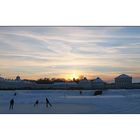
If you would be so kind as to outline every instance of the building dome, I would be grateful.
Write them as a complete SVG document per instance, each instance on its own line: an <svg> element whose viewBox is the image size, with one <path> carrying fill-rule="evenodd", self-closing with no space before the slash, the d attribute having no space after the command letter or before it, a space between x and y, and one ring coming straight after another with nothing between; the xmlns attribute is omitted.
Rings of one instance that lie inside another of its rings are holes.
<svg viewBox="0 0 140 140"><path fill-rule="evenodd" d="M22 80L21 79L20 76L17 76L15 80L18 81Z"/></svg>
<svg viewBox="0 0 140 140"><path fill-rule="evenodd" d="M89 82L85 76L82 80L79 81L82 83Z"/></svg>
<svg viewBox="0 0 140 140"><path fill-rule="evenodd" d="M115 78L115 82L116 88L131 88L132 84L132 77L129 76L125 74L123 74L119 75L119 76Z"/></svg>
<svg viewBox="0 0 140 140"><path fill-rule="evenodd" d="M104 83L104 82L101 78L97 77L97 78L91 81L94 83Z"/></svg>
<svg viewBox="0 0 140 140"><path fill-rule="evenodd" d="M131 77L125 74L122 74L117 77L115 78L131 78Z"/></svg>
<svg viewBox="0 0 140 140"><path fill-rule="evenodd" d="M105 83L101 78L97 77L97 78L92 80L92 87L95 89L104 89L105 85Z"/></svg>

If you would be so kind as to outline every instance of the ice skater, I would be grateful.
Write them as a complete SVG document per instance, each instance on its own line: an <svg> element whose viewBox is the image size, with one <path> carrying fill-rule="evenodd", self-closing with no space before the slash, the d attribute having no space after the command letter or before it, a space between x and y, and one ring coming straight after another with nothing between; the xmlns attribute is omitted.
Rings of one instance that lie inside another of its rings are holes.
<svg viewBox="0 0 140 140"><path fill-rule="evenodd" d="M46 108L48 108L49 104L51 108L52 106L47 97L46 98Z"/></svg>
<svg viewBox="0 0 140 140"><path fill-rule="evenodd" d="M15 92L14 95L15 96L18 94Z"/></svg>
<svg viewBox="0 0 140 140"><path fill-rule="evenodd" d="M34 107L38 106L39 102L39 100L36 100L35 104L34 102Z"/></svg>
<svg viewBox="0 0 140 140"><path fill-rule="evenodd" d="M14 106L14 99L11 99L10 102L9 110L13 109L11 110L13 110Z"/></svg>
<svg viewBox="0 0 140 140"><path fill-rule="evenodd" d="M82 95L82 91L80 91L80 95Z"/></svg>

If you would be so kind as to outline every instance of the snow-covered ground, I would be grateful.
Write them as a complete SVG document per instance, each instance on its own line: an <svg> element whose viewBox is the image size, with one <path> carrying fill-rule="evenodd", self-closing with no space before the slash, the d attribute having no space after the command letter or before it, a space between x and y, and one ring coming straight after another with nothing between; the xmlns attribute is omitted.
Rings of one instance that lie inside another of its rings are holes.
<svg viewBox="0 0 140 140"><path fill-rule="evenodd" d="M70 113L79 114L106 114L135 113L140 113L140 89L134 89L130 90L107 90L103 91L103 95L99 96L93 96L94 90L83 90L81 96L79 90L20 90L14 91L10 90L6 91L0 91L0 113L3 114L9 113L10 114L12 113L25 114L23 113L32 114L36 113L41 114L50 114L48 113L55 114L55 113L59 114L63 113L64 114L72 114ZM13 110L9 110L9 102L13 97L15 101L14 109ZM45 99L47 97L50 101L53 107L46 108ZM36 100L39 100L39 105L36 107L33 106ZM16 91L17 95L15 97L14 94Z"/></svg>

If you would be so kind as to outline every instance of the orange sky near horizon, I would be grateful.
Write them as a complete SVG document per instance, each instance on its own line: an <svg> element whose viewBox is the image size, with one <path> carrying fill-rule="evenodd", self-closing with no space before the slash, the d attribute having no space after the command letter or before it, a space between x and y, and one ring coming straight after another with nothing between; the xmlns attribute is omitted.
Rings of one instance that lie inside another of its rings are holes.
<svg viewBox="0 0 140 140"><path fill-rule="evenodd" d="M113 80L117 76L121 74L127 74L133 77L134 81L140 81L140 64L139 66L140 58L140 27L0 27L0 73L2 77L9 78L14 78L18 75L20 75L22 79L37 79L45 77L51 78L55 77L69 79L78 78L81 74L89 79L93 79L100 76L103 80L108 81Z"/></svg>

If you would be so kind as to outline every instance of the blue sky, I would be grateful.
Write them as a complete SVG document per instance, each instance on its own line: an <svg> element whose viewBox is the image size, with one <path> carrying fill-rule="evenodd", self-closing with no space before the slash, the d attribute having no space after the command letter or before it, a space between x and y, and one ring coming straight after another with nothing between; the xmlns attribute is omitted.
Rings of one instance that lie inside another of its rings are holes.
<svg viewBox="0 0 140 140"><path fill-rule="evenodd" d="M105 80L110 80L120 74L124 73L133 76L135 81L140 81L140 64L139 66L140 58L140 27L0 27L0 74L5 77L9 78L13 78L17 75L21 75L22 78L37 79L43 77L54 77L67 78L78 77L79 75L83 75L91 79L96 78L94 77L99 76Z"/></svg>

